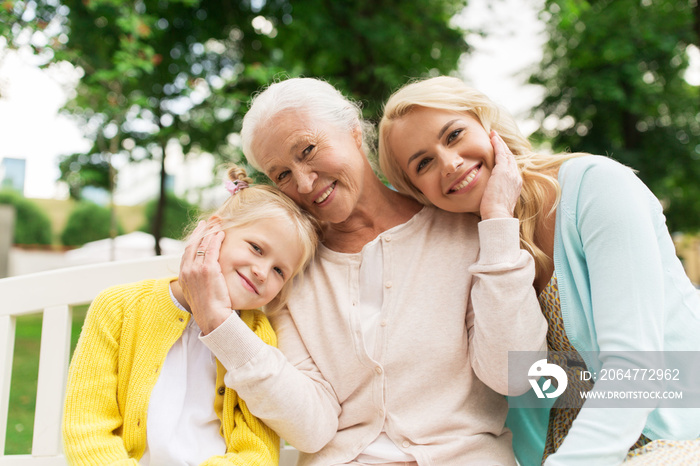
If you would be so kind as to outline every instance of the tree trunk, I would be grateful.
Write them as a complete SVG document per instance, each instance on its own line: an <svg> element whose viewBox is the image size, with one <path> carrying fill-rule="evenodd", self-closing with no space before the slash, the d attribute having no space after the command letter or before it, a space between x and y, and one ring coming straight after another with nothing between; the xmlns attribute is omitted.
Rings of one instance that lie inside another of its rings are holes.
<svg viewBox="0 0 700 466"><path fill-rule="evenodd" d="M162 253L160 246L160 240L162 236L162 229L166 204L166 173L165 164L167 140L161 142L162 148L161 166L160 175L160 184L159 197L155 214L155 217L153 225L153 234L155 241L155 254L159 257Z"/></svg>
<svg viewBox="0 0 700 466"><path fill-rule="evenodd" d="M115 183L116 173L112 163L112 157L117 152L119 144L119 137L117 134L111 141L108 161L109 167L109 173L108 178L110 221L110 261L115 261L116 257L116 237L118 233L117 224L116 206L114 200Z"/></svg>

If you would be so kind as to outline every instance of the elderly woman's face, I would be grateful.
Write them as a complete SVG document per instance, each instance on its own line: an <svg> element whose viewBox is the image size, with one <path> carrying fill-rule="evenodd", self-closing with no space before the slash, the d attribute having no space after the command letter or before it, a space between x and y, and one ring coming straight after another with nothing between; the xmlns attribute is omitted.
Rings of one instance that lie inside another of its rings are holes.
<svg viewBox="0 0 700 466"><path fill-rule="evenodd" d="M336 223L346 221L356 207L362 190L367 163L361 148L362 142L360 130L348 131L293 110L281 112L259 127L252 143L257 159L263 170L284 193L320 220Z"/></svg>

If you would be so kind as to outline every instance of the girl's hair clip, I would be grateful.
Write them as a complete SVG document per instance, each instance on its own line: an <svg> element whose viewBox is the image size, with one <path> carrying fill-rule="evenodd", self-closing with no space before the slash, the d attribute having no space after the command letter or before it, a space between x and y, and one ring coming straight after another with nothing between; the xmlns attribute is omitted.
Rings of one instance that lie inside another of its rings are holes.
<svg viewBox="0 0 700 466"><path fill-rule="evenodd" d="M225 188L229 191L231 195L235 195L237 193L241 190L249 187L248 182L241 180L234 180L236 181L227 180L225 183Z"/></svg>

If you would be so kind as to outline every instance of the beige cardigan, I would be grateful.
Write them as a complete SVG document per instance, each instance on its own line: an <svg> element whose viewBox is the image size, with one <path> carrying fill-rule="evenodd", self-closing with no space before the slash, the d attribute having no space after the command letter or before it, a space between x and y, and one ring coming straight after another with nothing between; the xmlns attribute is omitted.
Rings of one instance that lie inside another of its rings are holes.
<svg viewBox="0 0 700 466"><path fill-rule="evenodd" d="M245 399L250 410L302 452L300 464L326 466L351 462L386 427L386 432L399 448L414 456L420 466L514 465L510 431L503 426L508 406L503 394L519 394L530 388L526 379L508 385L507 351L541 351L545 349L546 325L533 290L534 268L532 256L519 248L518 219L495 219L481 222L472 214L451 214L427 206L407 222L382 233L384 297L373 360L365 351L360 322L354 308L359 300L359 269L363 253L343 254L322 247L300 284L296 284L287 307L269 317L278 336L279 350L264 345L235 315L203 339L228 370L225 382Z"/></svg>

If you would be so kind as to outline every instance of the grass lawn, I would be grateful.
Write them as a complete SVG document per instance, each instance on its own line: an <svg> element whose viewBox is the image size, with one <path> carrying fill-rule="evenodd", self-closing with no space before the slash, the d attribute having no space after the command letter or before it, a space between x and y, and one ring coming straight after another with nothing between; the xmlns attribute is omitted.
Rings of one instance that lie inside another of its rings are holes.
<svg viewBox="0 0 700 466"><path fill-rule="evenodd" d="M31 450L37 382L42 319L42 315L30 315L17 317L16 328L15 345L10 396L5 454L29 454ZM73 309L73 320L71 342L71 354L77 342L88 306L80 306Z"/></svg>

